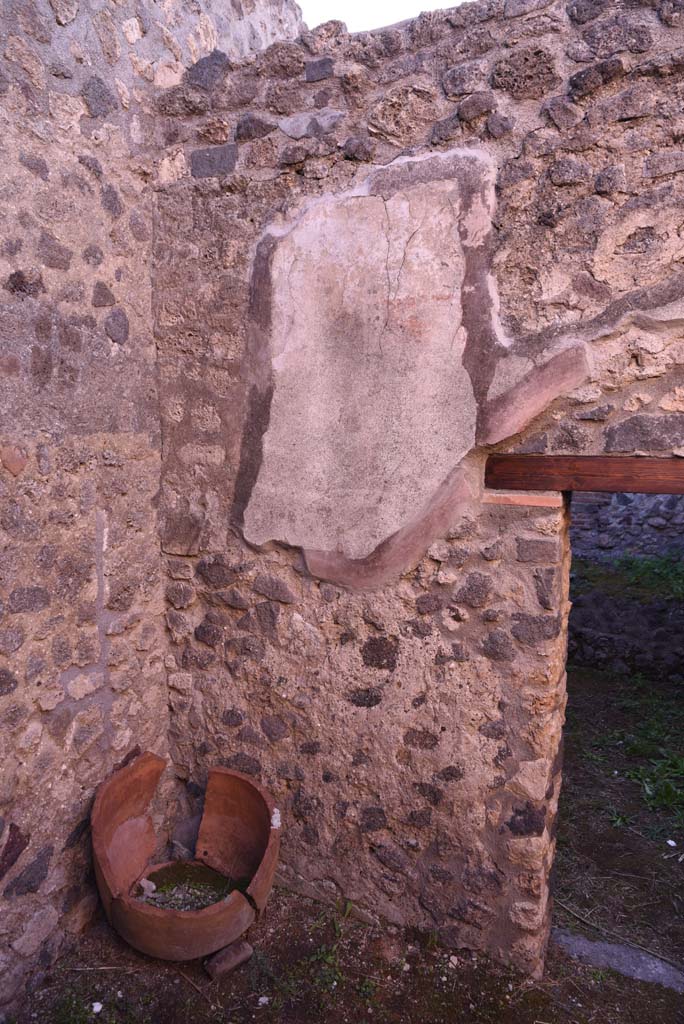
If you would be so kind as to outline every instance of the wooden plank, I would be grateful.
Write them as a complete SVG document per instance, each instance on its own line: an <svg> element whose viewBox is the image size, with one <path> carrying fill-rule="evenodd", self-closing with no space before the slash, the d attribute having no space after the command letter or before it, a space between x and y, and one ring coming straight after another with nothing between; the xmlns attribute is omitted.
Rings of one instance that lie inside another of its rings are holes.
<svg viewBox="0 0 684 1024"><path fill-rule="evenodd" d="M591 491L684 494L684 458L672 457L590 456L493 455L488 458L485 473L485 486L489 488L516 490Z"/></svg>

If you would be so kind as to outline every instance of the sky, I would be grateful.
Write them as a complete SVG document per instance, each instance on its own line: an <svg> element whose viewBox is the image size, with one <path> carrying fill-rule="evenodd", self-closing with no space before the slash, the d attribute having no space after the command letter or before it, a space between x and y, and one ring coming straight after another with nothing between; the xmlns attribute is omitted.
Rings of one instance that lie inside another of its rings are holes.
<svg viewBox="0 0 684 1024"><path fill-rule="evenodd" d="M448 0L443 4L436 4L430 0L297 0L302 11L304 20L309 28L313 28L322 23L333 19L345 22L350 32L364 31L389 25L417 16L424 10L432 10L439 6L454 6L456 0Z"/></svg>

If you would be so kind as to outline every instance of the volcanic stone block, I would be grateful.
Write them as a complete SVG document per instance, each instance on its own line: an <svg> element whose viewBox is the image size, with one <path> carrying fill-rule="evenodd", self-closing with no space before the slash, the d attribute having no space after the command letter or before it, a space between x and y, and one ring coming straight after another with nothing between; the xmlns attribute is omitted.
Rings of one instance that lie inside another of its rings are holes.
<svg viewBox="0 0 684 1024"><path fill-rule="evenodd" d="M38 157L32 154L21 152L19 158L20 163L35 175L45 181L49 179L49 169L47 163L42 157Z"/></svg>
<svg viewBox="0 0 684 1024"><path fill-rule="evenodd" d="M652 33L646 24L620 14L615 17L596 22L583 32L583 40L587 45L598 57L607 58L621 51L628 51L634 53L642 53L648 50L652 44Z"/></svg>
<svg viewBox="0 0 684 1024"><path fill-rule="evenodd" d="M107 307L115 305L116 300L110 288L103 281L97 281L94 286L92 298L92 305L97 308Z"/></svg>
<svg viewBox="0 0 684 1024"><path fill-rule="evenodd" d="M226 54L215 48L211 53L199 60L185 72L185 81L189 86L209 91L222 82L225 78L230 68L230 62Z"/></svg>
<svg viewBox="0 0 684 1024"><path fill-rule="evenodd" d="M509 133L513 128L515 124L515 120L495 111L487 119L486 123L488 132L494 139L498 139Z"/></svg>
<svg viewBox="0 0 684 1024"><path fill-rule="evenodd" d="M4 891L5 898L13 898L31 893L36 893L47 876L54 849L53 845L45 845L37 855L13 880Z"/></svg>
<svg viewBox="0 0 684 1024"><path fill-rule="evenodd" d="M191 155L191 172L194 177L199 178L217 177L232 173L235 168L237 157L237 145L230 143L219 146L209 147L193 151Z"/></svg>
<svg viewBox="0 0 684 1024"><path fill-rule="evenodd" d="M655 153L646 158L643 169L643 176L646 178L655 178L677 173L684 171L684 151L678 150L670 150L668 151Z"/></svg>
<svg viewBox="0 0 684 1024"><path fill-rule="evenodd" d="M593 20L610 9L611 4L611 0L573 0L567 8L567 12L571 20L577 24L584 24Z"/></svg>
<svg viewBox="0 0 684 1024"><path fill-rule="evenodd" d="M256 578L253 585L253 589L258 593L272 600L287 604L293 603L296 599L293 593L284 581L276 577L261 572Z"/></svg>
<svg viewBox="0 0 684 1024"><path fill-rule="evenodd" d="M355 706L368 708L376 706L382 702L382 690L376 687L368 687L366 688L358 688L352 691L348 696L349 702Z"/></svg>
<svg viewBox="0 0 684 1024"><path fill-rule="evenodd" d="M583 69L569 78L568 85L568 96L575 101L581 99L591 94L606 84L624 75L624 67L619 57L614 57Z"/></svg>
<svg viewBox="0 0 684 1024"><path fill-rule="evenodd" d="M30 840L30 836L24 834L15 823L11 822L9 826L7 837L4 847L0 856L0 880L4 877L16 862L28 845Z"/></svg>
<svg viewBox="0 0 684 1024"><path fill-rule="evenodd" d="M50 597L49 593L45 588L37 586L15 588L10 594L8 604L9 611L14 613L29 612L38 612L49 606L50 602Z"/></svg>
<svg viewBox="0 0 684 1024"><path fill-rule="evenodd" d="M552 563L557 561L559 557L559 549L557 541L544 538L526 538L521 537L516 540L518 561L536 564Z"/></svg>
<svg viewBox="0 0 684 1024"><path fill-rule="evenodd" d="M118 192L112 185L106 184L102 187L100 199L103 209L114 219L118 219L124 211L124 207Z"/></svg>
<svg viewBox="0 0 684 1024"><path fill-rule="evenodd" d="M540 836L544 832L546 817L546 806L536 807L529 801L522 806L514 808L511 818L507 821L507 826L513 834L520 837L525 836Z"/></svg>
<svg viewBox="0 0 684 1024"><path fill-rule="evenodd" d="M432 129L430 140L432 144L437 144L454 141L461 135L463 130L461 120L458 110L445 118L436 122Z"/></svg>
<svg viewBox="0 0 684 1024"><path fill-rule="evenodd" d="M425 729L410 728L404 735L403 740L405 745L414 749L431 750L435 748L439 742L439 737Z"/></svg>
<svg viewBox="0 0 684 1024"><path fill-rule="evenodd" d="M491 80L492 87L506 91L516 99L539 98L543 96L559 82L551 54L540 48L526 48L514 52L509 56L497 62L492 73Z"/></svg>
<svg viewBox="0 0 684 1024"><path fill-rule="evenodd" d="M485 82L485 68L484 63L479 61L462 63L446 71L443 77L442 82L445 93L448 97L460 96L478 90Z"/></svg>
<svg viewBox="0 0 684 1024"><path fill-rule="evenodd" d="M104 117L119 107L118 100L111 90L99 76L91 76L85 83L82 90L82 95L91 117L96 118Z"/></svg>
<svg viewBox="0 0 684 1024"><path fill-rule="evenodd" d="M551 166L549 173L550 178L553 184L557 186L566 186L584 183L588 182L591 177L591 168L585 162L566 157L558 160Z"/></svg>
<svg viewBox="0 0 684 1024"><path fill-rule="evenodd" d="M125 344L129 336L129 323L128 316L122 308L116 307L106 318L104 324L105 332L110 339L117 344Z"/></svg>
<svg viewBox="0 0 684 1024"><path fill-rule="evenodd" d="M324 57L322 58L308 62L305 67L305 80L308 82L316 82L330 78L333 75L334 63L331 57Z"/></svg>
<svg viewBox="0 0 684 1024"><path fill-rule="evenodd" d="M18 688L18 681L15 675L7 669L3 668L0 671L0 696L7 696Z"/></svg>
<svg viewBox="0 0 684 1024"><path fill-rule="evenodd" d="M246 142L262 138L274 131L277 127L276 123L265 117L252 113L247 113L239 119L236 127L235 136L238 142Z"/></svg>
<svg viewBox="0 0 684 1024"><path fill-rule="evenodd" d="M12 294L25 295L35 298L41 293L46 291L41 275L34 271L28 271L18 270L12 272L8 277L3 287Z"/></svg>
<svg viewBox="0 0 684 1024"><path fill-rule="evenodd" d="M515 638L526 645L532 645L554 639L560 634L561 622L560 616L535 616L524 613L514 613L513 618L514 624L511 631Z"/></svg>
<svg viewBox="0 0 684 1024"><path fill-rule="evenodd" d="M624 166L620 165L611 165L604 168L596 175L595 182L595 191L600 195L609 195L626 189L626 178Z"/></svg>
<svg viewBox="0 0 684 1024"><path fill-rule="evenodd" d="M383 808L376 806L369 806L361 810L359 823L361 831L367 833L381 830L386 827L387 821L385 812Z"/></svg>
<svg viewBox="0 0 684 1024"><path fill-rule="evenodd" d="M464 584L455 594L455 600L470 607L477 608L483 607L487 602L490 596L492 588L492 581L490 577L480 573L476 572L468 575Z"/></svg>
<svg viewBox="0 0 684 1024"><path fill-rule="evenodd" d="M375 148L373 141L367 138L356 136L350 136L345 142L343 148L345 159L362 162L371 160L374 154Z"/></svg>
<svg viewBox="0 0 684 1024"><path fill-rule="evenodd" d="M509 662L514 660L515 656L515 647L510 637L505 630L497 628L488 634L483 641L482 646L482 651L488 659L498 662Z"/></svg>
<svg viewBox="0 0 684 1024"><path fill-rule="evenodd" d="M668 450L684 444L684 413L670 413L662 416L644 414L631 417L607 429L605 435L605 444L607 452L660 451Z"/></svg>
<svg viewBox="0 0 684 1024"><path fill-rule="evenodd" d="M370 667L392 671L396 668L397 658L399 647L399 640L395 637L371 637L362 645L361 652L364 664Z"/></svg>
<svg viewBox="0 0 684 1024"><path fill-rule="evenodd" d="M459 119L465 123L469 123L486 114L490 113L495 110L496 102L492 93L488 91L474 92L465 100L459 104L458 111Z"/></svg>

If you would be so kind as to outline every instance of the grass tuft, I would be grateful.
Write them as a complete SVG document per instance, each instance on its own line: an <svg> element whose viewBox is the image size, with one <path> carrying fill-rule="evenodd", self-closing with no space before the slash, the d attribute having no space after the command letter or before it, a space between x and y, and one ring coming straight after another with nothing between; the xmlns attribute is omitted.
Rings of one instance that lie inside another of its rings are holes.
<svg viewBox="0 0 684 1024"><path fill-rule="evenodd" d="M578 594L593 589L599 589L604 593L641 599L666 598L679 600L684 599L684 557L673 556L643 557L624 556L618 559L600 563L576 557L572 561L573 591Z"/></svg>

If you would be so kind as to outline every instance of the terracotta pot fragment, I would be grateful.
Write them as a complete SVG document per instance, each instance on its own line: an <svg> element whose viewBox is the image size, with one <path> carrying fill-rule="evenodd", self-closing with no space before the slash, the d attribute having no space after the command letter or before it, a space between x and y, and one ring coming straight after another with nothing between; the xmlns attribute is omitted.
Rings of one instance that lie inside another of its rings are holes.
<svg viewBox="0 0 684 1024"><path fill-rule="evenodd" d="M131 895L135 883L160 866L152 863L157 840L147 810L166 765L163 759L148 751L114 774L100 786L91 815L94 863L98 887L109 922L131 946L155 958L182 961L207 956L237 940L263 911L274 880L280 841L280 815L269 793L244 774L221 768L211 768L194 859L231 878L252 878L245 895L235 889L226 898L200 910L176 910L150 905Z"/></svg>

